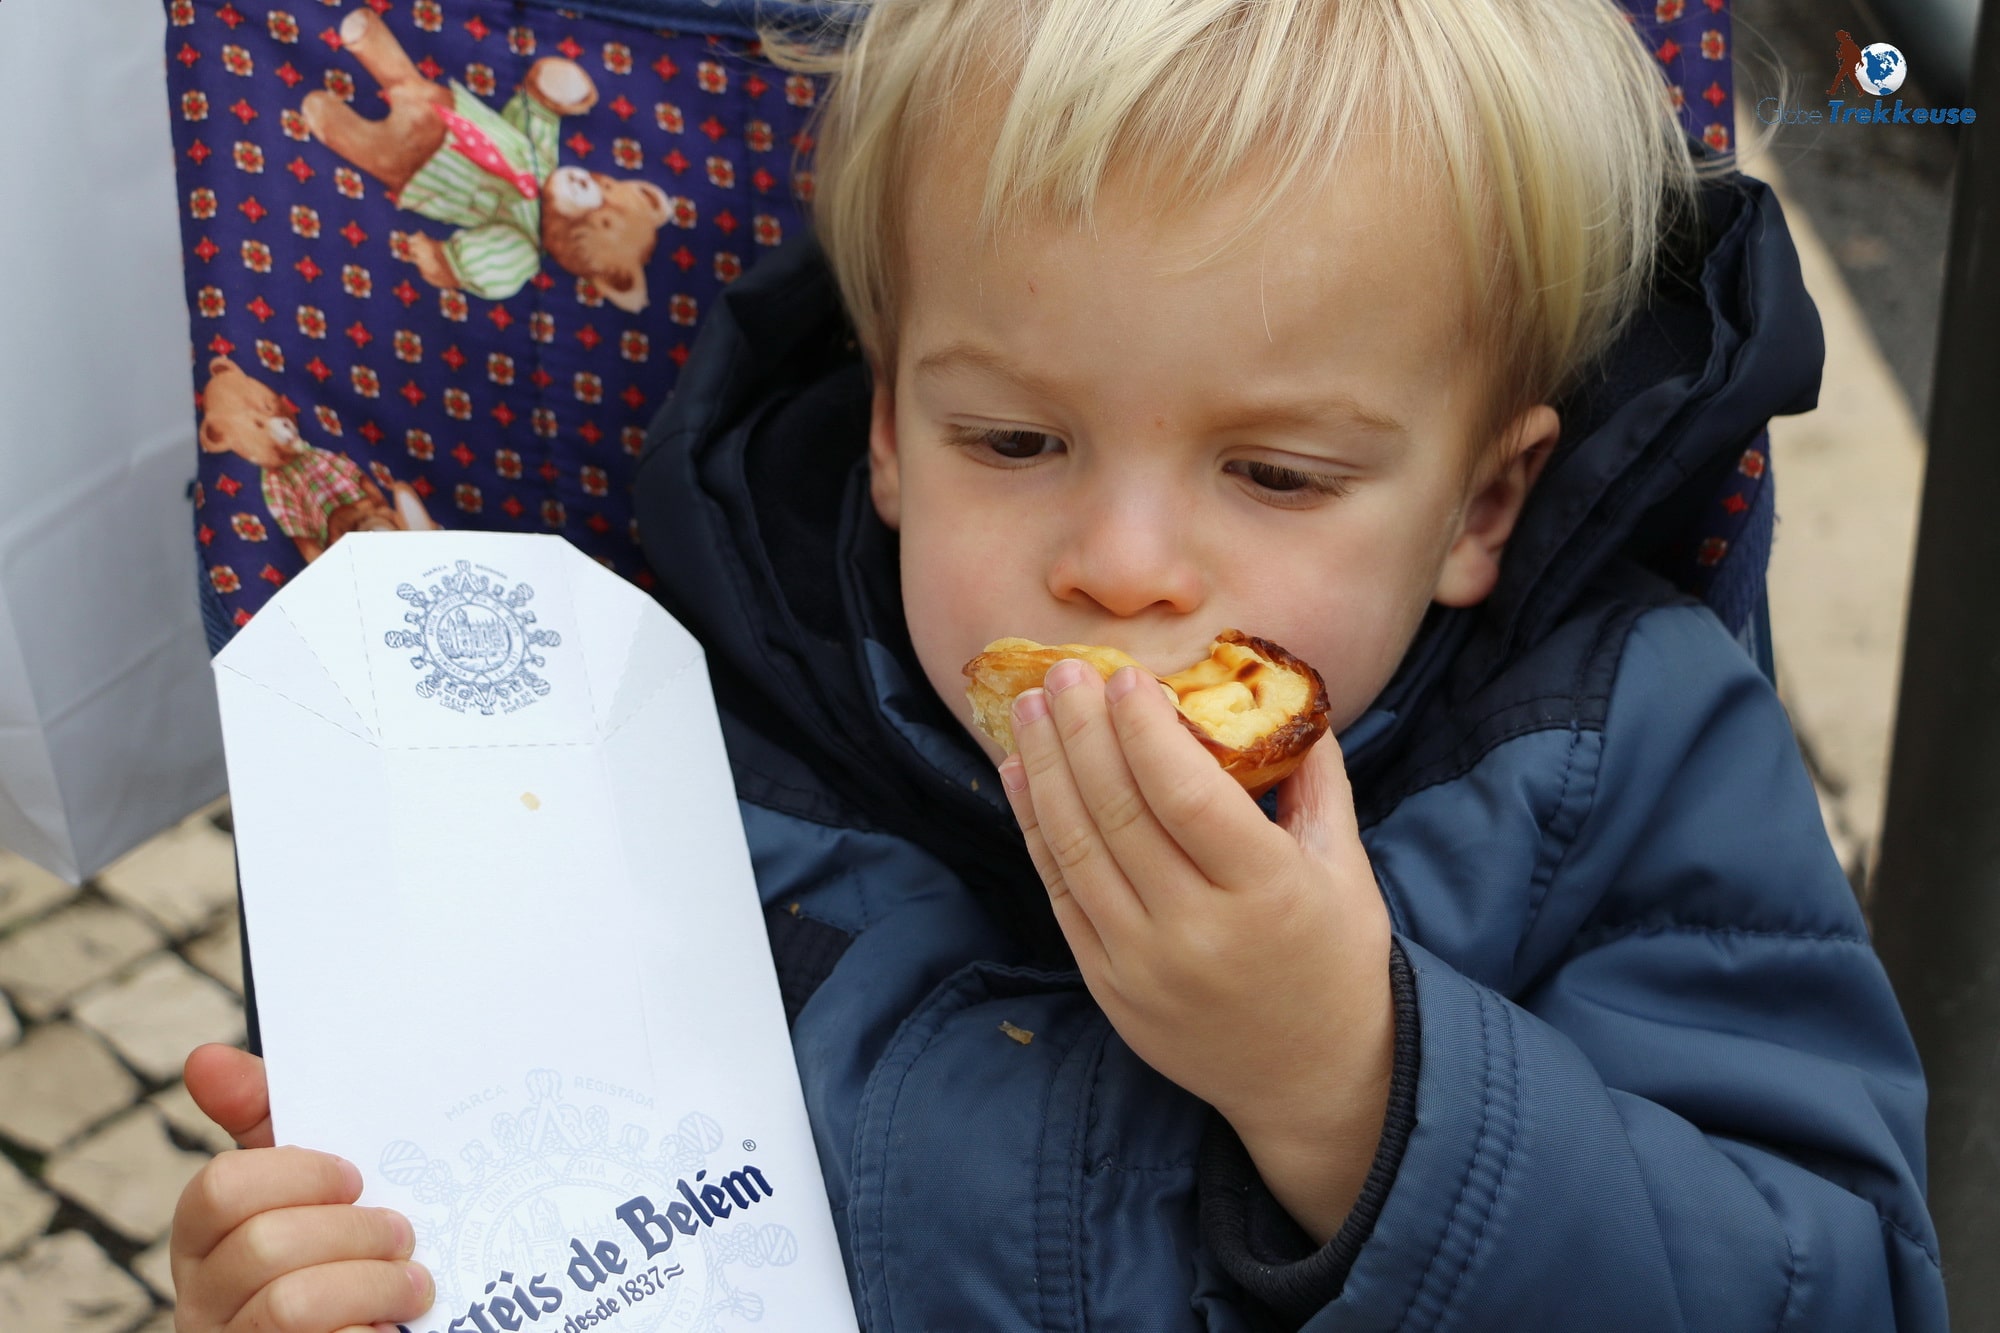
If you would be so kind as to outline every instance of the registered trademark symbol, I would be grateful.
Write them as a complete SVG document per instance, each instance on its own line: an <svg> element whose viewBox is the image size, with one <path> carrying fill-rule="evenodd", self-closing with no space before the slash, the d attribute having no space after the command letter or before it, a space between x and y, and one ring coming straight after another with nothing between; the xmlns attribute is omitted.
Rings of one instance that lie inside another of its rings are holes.
<svg viewBox="0 0 2000 1333"><path fill-rule="evenodd" d="M757 1145L755 1141L750 1139L745 1139L742 1144L743 1151L749 1152L756 1150Z"/></svg>

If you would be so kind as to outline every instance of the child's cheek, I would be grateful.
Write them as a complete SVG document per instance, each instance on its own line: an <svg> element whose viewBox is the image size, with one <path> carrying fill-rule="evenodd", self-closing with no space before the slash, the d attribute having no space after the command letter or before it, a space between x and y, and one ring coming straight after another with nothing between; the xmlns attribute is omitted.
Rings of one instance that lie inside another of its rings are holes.
<svg viewBox="0 0 2000 1333"><path fill-rule="evenodd" d="M973 726L962 667L990 641L1011 631L985 628L1005 616L994 606L994 581L965 577L965 569L948 551L926 550L920 534L905 528L901 556L901 584L906 624L917 659L933 691L996 763L1003 755Z"/></svg>

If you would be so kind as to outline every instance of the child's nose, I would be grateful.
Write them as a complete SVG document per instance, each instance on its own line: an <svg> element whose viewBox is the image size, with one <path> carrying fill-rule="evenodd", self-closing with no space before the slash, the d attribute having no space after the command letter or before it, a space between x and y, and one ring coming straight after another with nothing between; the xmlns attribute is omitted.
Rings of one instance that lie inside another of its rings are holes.
<svg viewBox="0 0 2000 1333"><path fill-rule="evenodd" d="M1089 600L1116 617L1132 617L1151 610L1187 614L1202 605L1205 589L1185 507L1156 491L1112 485L1091 501L1077 504L1066 517L1068 532L1049 571L1049 591L1061 601Z"/></svg>

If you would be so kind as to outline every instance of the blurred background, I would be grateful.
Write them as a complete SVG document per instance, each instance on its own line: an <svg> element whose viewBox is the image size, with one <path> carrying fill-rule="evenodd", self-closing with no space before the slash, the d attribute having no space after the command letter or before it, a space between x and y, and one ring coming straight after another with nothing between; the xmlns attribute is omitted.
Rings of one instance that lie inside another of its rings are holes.
<svg viewBox="0 0 2000 1333"><path fill-rule="evenodd" d="M1880 842L1938 334L1957 149L1957 131L1880 133L1875 127L1760 124L1758 103L1823 107L1842 28L1861 45L1884 39L1904 49L1910 72L1899 94L1909 105L1965 105L1976 5L1950 0L1738 0L1732 5L1739 158L1746 173L1773 182L1785 204L1829 345L1818 410L1771 423L1778 520L1770 577L1772 630L1781 690L1821 790L1829 830L1866 904Z"/></svg>
<svg viewBox="0 0 2000 1333"><path fill-rule="evenodd" d="M1911 71L1900 95L1914 106L1967 104L1975 0L1733 0L1737 133L1744 170L1778 186L1829 341L1820 408L1771 424L1778 521L1770 578L1772 627L1781 692L1820 790L1828 832L1864 904L1870 903L1883 824L1954 188L1956 130L1759 125L1758 101L1823 103L1840 29L1903 48ZM195 1110L178 1082L181 1060L196 1043L244 1037L228 805L217 801L75 886L0 848L0 1330L11 1333L172 1333L171 1291L164 1242L178 1190L208 1154L229 1145ZM160 5L144 0L150 26L144 59L157 60ZM8 15L0 15L0 76L7 72Z"/></svg>

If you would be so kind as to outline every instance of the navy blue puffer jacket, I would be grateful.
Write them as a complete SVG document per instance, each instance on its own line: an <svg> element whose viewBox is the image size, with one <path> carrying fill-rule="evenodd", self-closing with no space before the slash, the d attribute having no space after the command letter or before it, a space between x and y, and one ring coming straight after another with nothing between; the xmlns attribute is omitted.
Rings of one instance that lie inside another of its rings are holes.
<svg viewBox="0 0 2000 1333"><path fill-rule="evenodd" d="M1661 279L1651 305L1588 388L1564 406L1564 443L1534 490L1486 604L1433 612L1376 704L1341 735L1363 833L1396 929L1397 1074L1387 1129L1364 1195L1338 1237L1316 1248L1278 1208L1225 1121L1137 1060L1072 970L992 768L924 683L900 616L895 541L866 500L867 376L809 237L765 258L713 310L641 464L637 512L662 599L707 649L812 1122L862 1324L873 1333L1426 1329L1712 1333L1945 1328L1942 1281L1922 1183L1924 1086L1913 1046L1824 828L1787 716L1766 680L1711 613L1649 570L1649 560L1773 414L1811 406L1822 361L1818 325L1774 198L1740 178L1708 188L1705 238Z"/></svg>

